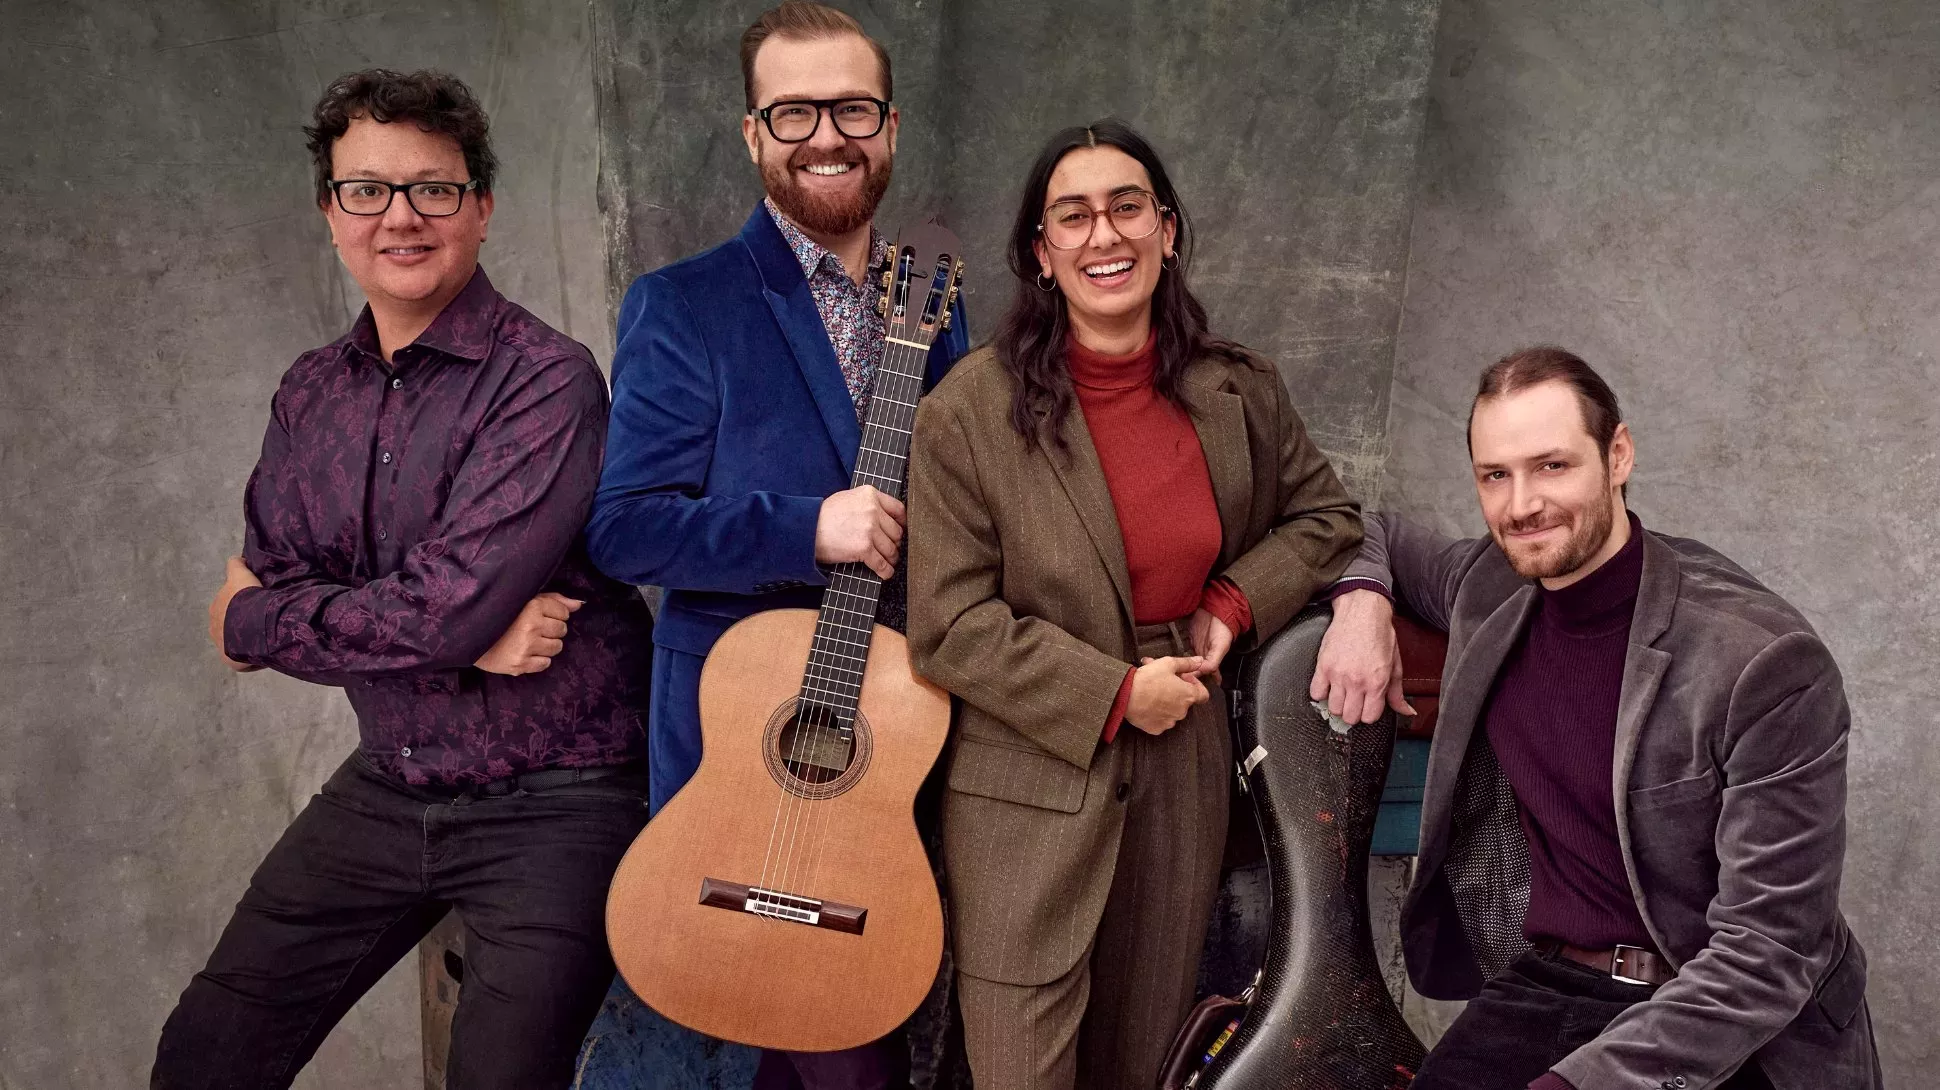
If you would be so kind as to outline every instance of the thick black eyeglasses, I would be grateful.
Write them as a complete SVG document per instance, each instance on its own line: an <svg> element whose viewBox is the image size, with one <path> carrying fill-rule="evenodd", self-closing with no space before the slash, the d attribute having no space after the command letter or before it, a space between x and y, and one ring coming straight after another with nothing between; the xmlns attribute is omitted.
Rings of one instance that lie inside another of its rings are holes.
<svg viewBox="0 0 1940 1090"><path fill-rule="evenodd" d="M460 210L466 192L479 187L476 179L464 183L445 181L422 181L401 185L373 179L329 180L341 210L349 214L366 216L386 214L398 192L404 192L411 208L421 216L440 217L452 215Z"/></svg>
<svg viewBox="0 0 1940 1090"><path fill-rule="evenodd" d="M823 112L827 112L839 133L851 139L865 139L875 136L884 127L890 103L874 98L846 98L842 99L796 100L781 102L750 111L764 122L771 136L780 142L797 143L810 139L818 129Z"/></svg>

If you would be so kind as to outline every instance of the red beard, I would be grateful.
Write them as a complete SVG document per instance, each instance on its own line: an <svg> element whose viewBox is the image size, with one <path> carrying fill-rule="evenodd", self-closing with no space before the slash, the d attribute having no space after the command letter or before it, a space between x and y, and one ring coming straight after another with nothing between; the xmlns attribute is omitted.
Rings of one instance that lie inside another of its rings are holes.
<svg viewBox="0 0 1940 1090"><path fill-rule="evenodd" d="M871 222L890 182L892 161L886 157L878 164L859 154L834 156L802 146L781 163L763 162L762 175L767 194L789 219L811 233L826 236L848 235ZM801 184L797 168L828 163L847 163L864 174L861 188L847 195L809 193Z"/></svg>

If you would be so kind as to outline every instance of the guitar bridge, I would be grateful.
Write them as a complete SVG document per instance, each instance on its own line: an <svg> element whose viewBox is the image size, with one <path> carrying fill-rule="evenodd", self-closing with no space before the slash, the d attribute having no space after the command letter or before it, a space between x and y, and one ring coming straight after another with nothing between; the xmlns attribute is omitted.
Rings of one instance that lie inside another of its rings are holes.
<svg viewBox="0 0 1940 1090"><path fill-rule="evenodd" d="M756 887L750 889L744 903L744 911L755 914L814 926L819 924L823 902L812 898L801 897Z"/></svg>
<svg viewBox="0 0 1940 1090"><path fill-rule="evenodd" d="M765 888L724 881L709 877L702 880L699 903L705 906L740 911L757 916L852 934L862 934L868 910L863 908Z"/></svg>

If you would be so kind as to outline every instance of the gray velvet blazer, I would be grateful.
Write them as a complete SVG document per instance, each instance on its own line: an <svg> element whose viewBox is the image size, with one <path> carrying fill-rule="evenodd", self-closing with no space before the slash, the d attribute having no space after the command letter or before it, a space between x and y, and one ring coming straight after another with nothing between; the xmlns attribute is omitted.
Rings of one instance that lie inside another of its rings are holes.
<svg viewBox="0 0 1940 1090"><path fill-rule="evenodd" d="M1703 544L1645 531L1643 567L1619 701L1613 796L1628 883L1649 933L1678 975L1554 1068L1580 1090L1712 1087L1754 1056L1777 1090L1876 1090L1881 1084L1865 998L1865 956L1837 906L1844 852L1848 710L1839 673L1826 647L1796 610L1734 563ZM1450 636L1424 800L1420 855L1401 923L1407 964L1418 991L1435 998L1469 998L1528 945L1521 934L1529 895L1529 863L1512 793L1479 723L1498 671L1531 616L1537 585L1517 575L1491 539L1453 540L1391 516L1367 516L1362 551L1346 576L1380 579L1407 609Z"/></svg>

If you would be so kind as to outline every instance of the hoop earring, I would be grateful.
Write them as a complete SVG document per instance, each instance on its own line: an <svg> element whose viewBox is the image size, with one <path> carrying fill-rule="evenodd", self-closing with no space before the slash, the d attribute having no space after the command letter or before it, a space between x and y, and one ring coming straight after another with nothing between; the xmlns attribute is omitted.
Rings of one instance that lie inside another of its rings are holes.
<svg viewBox="0 0 1940 1090"><path fill-rule="evenodd" d="M1181 262L1178 254L1175 252L1162 258L1161 264L1163 268L1170 269L1175 271L1180 268Z"/></svg>
<svg viewBox="0 0 1940 1090"><path fill-rule="evenodd" d="M1039 290L1047 292L1053 291L1056 287L1056 281L1054 277L1048 278L1050 283L1046 283L1047 278L1045 274L1041 273L1034 278L1034 282Z"/></svg>

